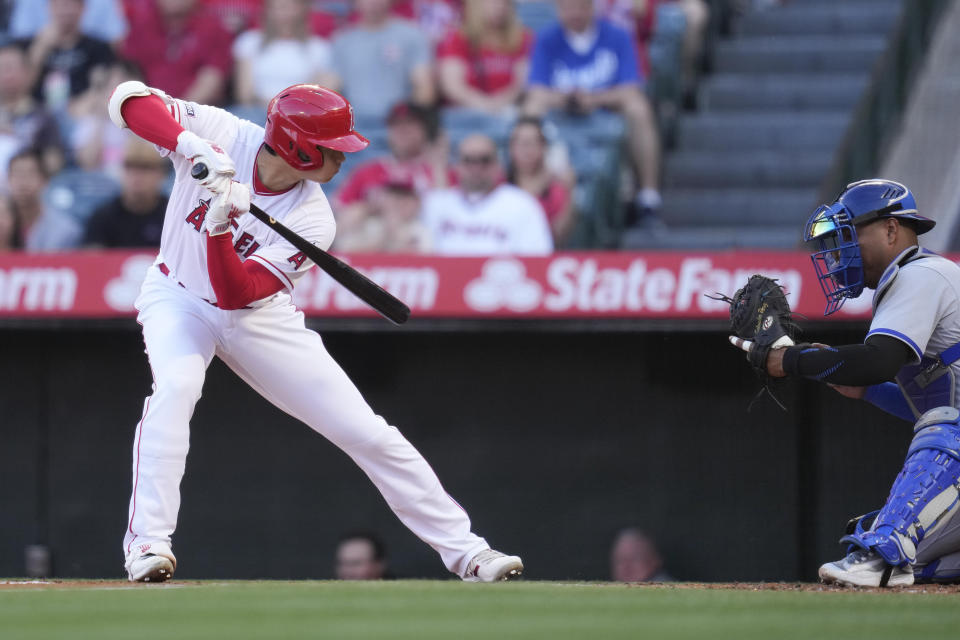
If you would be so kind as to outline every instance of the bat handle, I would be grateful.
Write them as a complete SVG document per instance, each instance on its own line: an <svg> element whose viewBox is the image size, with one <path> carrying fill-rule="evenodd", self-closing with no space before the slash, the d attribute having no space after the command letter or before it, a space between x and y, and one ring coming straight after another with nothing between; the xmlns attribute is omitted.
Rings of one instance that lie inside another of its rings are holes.
<svg viewBox="0 0 960 640"><path fill-rule="evenodd" d="M191 170L191 175L194 179L199 180L205 179L208 175L208 168L203 162L199 162L194 164Z"/></svg>

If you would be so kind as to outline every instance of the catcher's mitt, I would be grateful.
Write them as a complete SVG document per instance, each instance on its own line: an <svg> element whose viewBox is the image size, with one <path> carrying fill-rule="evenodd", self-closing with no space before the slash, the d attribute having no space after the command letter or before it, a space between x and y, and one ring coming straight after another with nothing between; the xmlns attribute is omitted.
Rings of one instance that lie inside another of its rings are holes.
<svg viewBox="0 0 960 640"><path fill-rule="evenodd" d="M756 273L749 278L748 282L731 297L718 293L716 299L730 303L730 315L731 343L747 351L748 361L766 388L774 379L768 374L767 361L770 349L795 345L794 339L799 333L799 327L793 319L790 307L783 290L776 280Z"/></svg>

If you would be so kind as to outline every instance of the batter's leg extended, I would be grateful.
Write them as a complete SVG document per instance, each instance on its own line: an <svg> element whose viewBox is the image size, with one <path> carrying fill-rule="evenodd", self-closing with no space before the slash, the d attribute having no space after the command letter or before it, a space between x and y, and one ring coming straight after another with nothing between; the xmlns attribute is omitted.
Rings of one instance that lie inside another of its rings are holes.
<svg viewBox="0 0 960 640"><path fill-rule="evenodd" d="M238 321L236 330L219 354L236 373L276 406L309 425L347 453L371 479L399 519L413 532L437 551L450 571L463 576L471 559L490 545L470 531L470 520L462 508L446 493L433 470L422 456L396 429L374 413L345 373L327 352L319 335L304 327L302 317L290 304L284 304L258 310L243 321Z"/></svg>
<svg viewBox="0 0 960 640"><path fill-rule="evenodd" d="M123 543L127 569L132 579L139 579L131 568L141 555L155 554L167 557L175 567L175 560L170 549L170 538L176 526L180 500L179 485L184 472L189 440L189 421L200 395L206 369L214 354L214 337L200 314L209 313L198 306L206 302L191 299L170 287L175 286L154 270L148 276L137 303L146 349L154 380L152 394L145 401L142 417L137 425L133 446L133 482L128 524Z"/></svg>

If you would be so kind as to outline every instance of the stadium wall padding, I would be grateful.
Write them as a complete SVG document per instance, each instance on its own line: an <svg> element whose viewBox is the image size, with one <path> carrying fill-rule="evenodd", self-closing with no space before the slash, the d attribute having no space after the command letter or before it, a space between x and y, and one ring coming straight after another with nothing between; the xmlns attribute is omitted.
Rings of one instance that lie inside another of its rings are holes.
<svg viewBox="0 0 960 640"><path fill-rule="evenodd" d="M781 392L787 413L762 396L747 410L758 387L741 355L727 344L723 332L561 332L514 329L503 331L435 332L324 332L325 343L378 412L399 428L429 460L447 489L471 514L475 530L497 548L524 556L529 579L608 579L608 546L618 528L634 525L650 531L665 556L667 571L678 579L704 581L787 581L815 579L818 564L843 555L837 542L847 518L881 506L911 439L911 425L813 383L789 382ZM29 544L48 544L56 577L122 577L121 541L127 519L133 433L152 382L140 335L134 328L69 329L0 330L0 505L0 576L24 576L24 547ZM393 573L399 577L447 577L438 557L399 523L362 472L338 449L255 394L216 359L191 424L191 451L184 480L180 524L174 540L179 578L331 578L335 539L350 529L374 529L386 539ZM862 329L845 328L815 336L832 344L861 341Z"/></svg>

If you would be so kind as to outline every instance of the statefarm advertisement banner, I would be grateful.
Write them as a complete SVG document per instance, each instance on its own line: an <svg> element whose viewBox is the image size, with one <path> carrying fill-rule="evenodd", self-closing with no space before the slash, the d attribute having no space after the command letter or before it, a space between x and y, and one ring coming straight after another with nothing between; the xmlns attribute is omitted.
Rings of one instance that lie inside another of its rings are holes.
<svg viewBox="0 0 960 640"><path fill-rule="evenodd" d="M339 256L409 305L413 318L556 318L721 319L728 316L728 305L705 297L719 292L730 295L756 272L780 279L794 310L811 318L821 318L825 301L808 255L800 252L763 252L733 251L705 253L671 252L566 252L544 257L509 257L452 258L385 254ZM124 251L84 251L46 254L0 253L0 317L55 317L100 318L132 316L140 284L156 254ZM310 317L360 317L377 315L318 268L313 268L296 282L294 303ZM858 299L852 300L828 319L847 320L869 317L871 292L867 291Z"/></svg>

